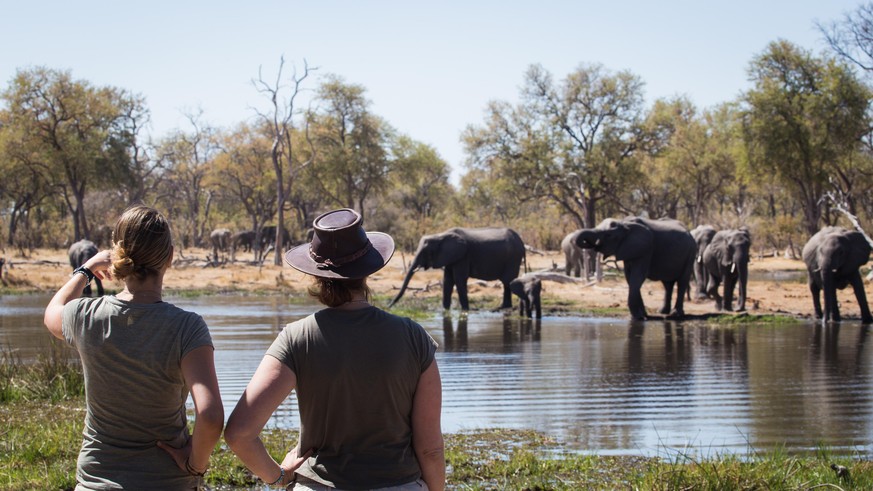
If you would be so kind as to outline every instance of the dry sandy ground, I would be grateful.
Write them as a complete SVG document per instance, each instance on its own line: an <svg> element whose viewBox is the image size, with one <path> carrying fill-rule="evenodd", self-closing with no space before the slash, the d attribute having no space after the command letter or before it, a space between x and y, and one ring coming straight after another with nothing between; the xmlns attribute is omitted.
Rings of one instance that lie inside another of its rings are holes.
<svg viewBox="0 0 873 491"><path fill-rule="evenodd" d="M177 290L202 289L220 291L226 290L303 292L309 281L304 275L287 266L274 266L270 256L267 266L253 265L251 253L239 254L235 263L214 267L206 265L208 250L188 249L175 262L165 279L165 288ZM808 318L812 312L812 302L805 280L805 267L801 261L776 258L755 259L749 265L754 279L749 284L747 309L750 314L781 314ZM627 290L623 277L610 276L599 285L581 281L565 282L547 281L543 282L544 315L609 308L625 313ZM13 290L50 292L59 287L69 276L70 269L64 250L38 250L26 257L8 249L1 254L7 259L3 274L4 285ZM405 265L411 261L412 255L398 251L387 266L370 278L369 285L377 293L393 297L402 283ZM472 308L495 308L502 294L500 283L471 280L469 284ZM405 296L440 296L441 270L417 271ZM528 260L532 271L547 269L563 264L563 256L558 251L541 254L528 254ZM656 313L663 300L663 287L658 282L646 282L643 288L643 297L650 315ZM859 310L851 288L838 292L843 316L850 319L859 317ZM686 301L686 314L703 315L715 312L713 300ZM110 282L106 289L121 289L119 284ZM777 280L771 277L787 273L788 279Z"/></svg>

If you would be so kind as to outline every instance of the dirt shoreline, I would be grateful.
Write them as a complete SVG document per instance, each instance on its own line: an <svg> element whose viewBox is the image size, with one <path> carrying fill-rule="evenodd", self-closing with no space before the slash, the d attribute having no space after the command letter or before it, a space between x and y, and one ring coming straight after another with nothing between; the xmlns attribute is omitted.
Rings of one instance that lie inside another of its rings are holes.
<svg viewBox="0 0 873 491"><path fill-rule="evenodd" d="M165 279L165 288L172 291L283 293L302 295L310 282L309 278L289 267L270 264L254 265L251 253L238 254L236 262L214 267L207 265L208 250L188 248L175 262ZM770 258L752 258L746 311L754 315L781 315L809 319L813 311L811 298L805 279L805 267L801 260ZM599 284L578 280L567 282L544 281L544 315L564 315L597 311L613 312L615 316L626 317L627 286L622 276L612 275ZM26 257L8 250L3 253L7 263L3 272L3 292L52 292L65 282L71 272L64 250L38 250ZM411 261L412 254L398 251L386 267L370 277L369 286L377 294L392 298L401 286L406 265ZM439 270L418 271L412 279L404 298L424 296L438 298L441 294L440 282L443 273ZM501 283L470 280L469 287L472 309L493 309L502 295ZM527 255L530 269L534 271L550 269L563 265L563 255L558 251ZM649 314L656 314L663 300L664 290L659 282L646 281L642 294ZM849 288L838 292L842 315L848 320L858 319L860 315L853 291ZM704 316L716 313L713 300L686 300L685 311L690 316ZM109 290L120 290L120 283L110 282L105 286Z"/></svg>

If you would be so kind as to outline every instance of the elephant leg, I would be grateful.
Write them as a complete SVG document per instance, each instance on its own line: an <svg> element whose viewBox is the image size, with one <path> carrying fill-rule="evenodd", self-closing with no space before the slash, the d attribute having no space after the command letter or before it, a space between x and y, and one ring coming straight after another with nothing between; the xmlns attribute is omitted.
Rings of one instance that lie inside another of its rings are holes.
<svg viewBox="0 0 873 491"><path fill-rule="evenodd" d="M641 292L641 287L645 279L645 274L641 268L635 268L627 263L625 269L625 274L629 289L627 302L631 317L635 320L645 320L647 316Z"/></svg>
<svg viewBox="0 0 873 491"><path fill-rule="evenodd" d="M695 294L697 299L701 299L706 297L707 277L703 266L699 263L695 261L694 269L695 283Z"/></svg>
<svg viewBox="0 0 873 491"><path fill-rule="evenodd" d="M458 293L459 301L460 306L463 311L469 311L469 306L467 284L467 276L460 274L454 274L455 285ZM512 306L510 298L509 307Z"/></svg>
<svg viewBox="0 0 873 491"><path fill-rule="evenodd" d="M104 289L102 283L100 279L95 277L94 281L96 284L97 289L97 293L100 297L104 296Z"/></svg>
<svg viewBox="0 0 873 491"><path fill-rule="evenodd" d="M676 302L673 311L669 314L674 317L684 317L684 303L686 294L690 294L690 274L687 279L681 279L677 281L677 293Z"/></svg>
<svg viewBox="0 0 873 491"><path fill-rule="evenodd" d="M532 317L532 304L530 298L531 297L526 297L524 301L525 310L524 315L525 317L530 318Z"/></svg>
<svg viewBox="0 0 873 491"><path fill-rule="evenodd" d="M536 314L536 318L538 319L542 318L541 299L540 294L535 292L533 300L534 308Z"/></svg>
<svg viewBox="0 0 873 491"><path fill-rule="evenodd" d="M722 298L719 294L720 279L716 278L717 277L711 275L708 282L707 289L707 296L714 299L716 304L716 309L719 311L723 310Z"/></svg>
<svg viewBox="0 0 873 491"><path fill-rule="evenodd" d="M666 315L670 313L672 304L672 298L673 290L675 285L675 281L662 281L665 291L665 295L663 303L659 313Z"/></svg>
<svg viewBox="0 0 873 491"><path fill-rule="evenodd" d="M509 308L510 310L512 307L512 293L510 287L510 282L511 280L502 282L503 286L503 300L500 308L503 309Z"/></svg>
<svg viewBox="0 0 873 491"><path fill-rule="evenodd" d="M451 306L451 298L454 287L454 275L449 265L444 269L443 290L443 304L444 310L450 310ZM460 296L460 290L459 292L459 298Z"/></svg>
<svg viewBox="0 0 873 491"><path fill-rule="evenodd" d="M814 311L816 319L820 319L823 318L823 314L821 305L820 296L821 289L819 285L811 278L810 278L808 283L812 298L813 301Z"/></svg>
<svg viewBox="0 0 873 491"><path fill-rule="evenodd" d="M89 298L92 294L92 289L90 283L88 283L84 288L82 294L84 296L89 296Z"/></svg>
<svg viewBox="0 0 873 491"><path fill-rule="evenodd" d="M866 297L863 281L859 272L855 272L851 278L851 282L861 313L861 319L864 324L868 324L873 323L873 319L870 312Z"/></svg>

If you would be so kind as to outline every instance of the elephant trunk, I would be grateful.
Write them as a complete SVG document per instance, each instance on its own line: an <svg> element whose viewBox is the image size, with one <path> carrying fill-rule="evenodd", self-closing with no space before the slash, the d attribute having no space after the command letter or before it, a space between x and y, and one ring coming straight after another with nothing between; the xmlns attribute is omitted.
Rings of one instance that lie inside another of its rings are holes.
<svg viewBox="0 0 873 491"><path fill-rule="evenodd" d="M408 271L405 277L399 292L389 304L388 308L392 307L404 294L409 282L412 277L414 273L419 267L419 262L417 257L410 266Z"/></svg>
<svg viewBox="0 0 873 491"><path fill-rule="evenodd" d="M745 304L747 296L748 272L748 263L743 262L740 263L738 268L739 272L738 277L738 311L745 311Z"/></svg>
<svg viewBox="0 0 873 491"><path fill-rule="evenodd" d="M821 265L822 287L824 299L824 313L821 321L825 323L828 321L839 321L839 313L836 296L836 291L835 266L828 261Z"/></svg>

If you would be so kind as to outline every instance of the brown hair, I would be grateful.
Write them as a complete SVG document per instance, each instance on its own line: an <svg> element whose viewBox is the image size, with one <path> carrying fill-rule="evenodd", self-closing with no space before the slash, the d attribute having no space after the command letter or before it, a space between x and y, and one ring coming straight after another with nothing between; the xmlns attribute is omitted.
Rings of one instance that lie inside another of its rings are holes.
<svg viewBox="0 0 873 491"><path fill-rule="evenodd" d="M366 278L352 279L346 279L328 278L313 276L314 282L308 289L309 295L317 299L321 303L329 307L336 307L345 303L351 300L355 292L363 291L366 299L370 299L371 291L367 285Z"/></svg>
<svg viewBox="0 0 873 491"><path fill-rule="evenodd" d="M112 261L111 274L115 277L122 280L127 277L132 276L141 280L151 275L157 275L171 258L173 243L169 224L165 217L155 209L141 205L137 205L126 210L117 221L113 233Z"/></svg>

